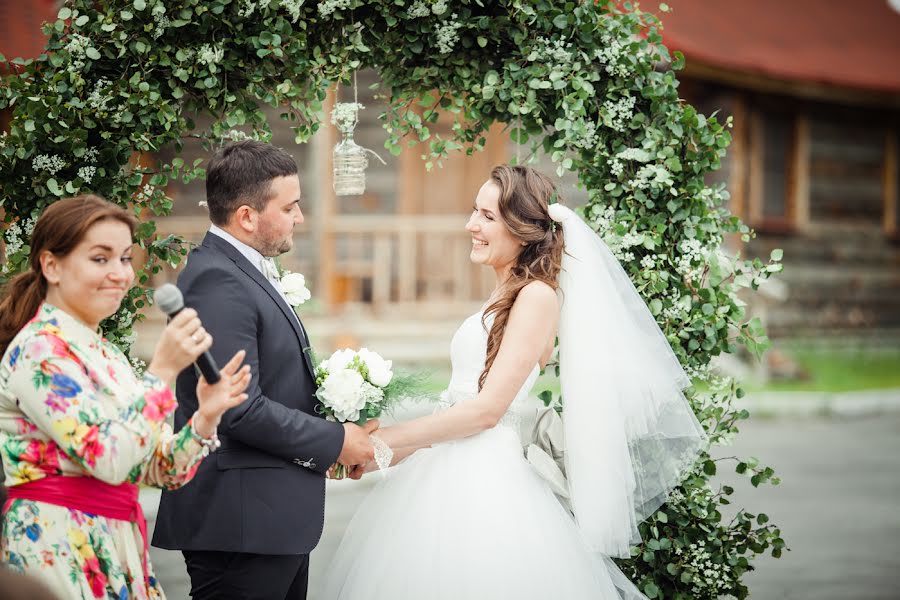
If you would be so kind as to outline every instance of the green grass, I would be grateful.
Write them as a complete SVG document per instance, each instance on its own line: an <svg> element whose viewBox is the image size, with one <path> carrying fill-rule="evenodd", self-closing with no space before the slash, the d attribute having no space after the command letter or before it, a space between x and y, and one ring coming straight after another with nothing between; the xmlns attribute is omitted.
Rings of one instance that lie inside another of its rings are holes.
<svg viewBox="0 0 900 600"><path fill-rule="evenodd" d="M743 387L748 391L787 391L838 392L878 389L900 388L900 349L880 350L844 350L784 349L784 353L798 363L809 377L796 380L775 380L763 383L745 381ZM428 372L424 391L435 394L446 388L449 381L449 372L445 369L435 369ZM535 383L532 394L536 394L545 389L559 393L559 382L548 372ZM702 391L707 388L702 382L698 382L697 388Z"/></svg>
<svg viewBox="0 0 900 600"><path fill-rule="evenodd" d="M809 378L796 380L774 380L761 385L747 384L748 390L778 391L810 391L833 392L893 388L900 388L900 350L867 350L855 351L798 349L784 352L794 360L807 372Z"/></svg>

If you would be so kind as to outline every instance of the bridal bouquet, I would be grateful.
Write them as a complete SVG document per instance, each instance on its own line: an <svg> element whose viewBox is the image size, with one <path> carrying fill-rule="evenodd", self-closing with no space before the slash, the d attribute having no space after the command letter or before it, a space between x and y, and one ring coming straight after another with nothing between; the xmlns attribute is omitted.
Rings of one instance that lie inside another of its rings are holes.
<svg viewBox="0 0 900 600"><path fill-rule="evenodd" d="M392 368L392 361L383 359L380 355L365 348L356 351L349 349L336 350L329 358L318 363L316 370L317 397L319 401L317 411L329 420L342 423L351 422L361 426L371 419L376 418L404 399L410 397L414 387L418 385L420 378L413 375L396 375ZM346 475L346 469L338 463L334 476L340 478ZM383 465L376 455L379 468L386 468L390 463Z"/></svg>

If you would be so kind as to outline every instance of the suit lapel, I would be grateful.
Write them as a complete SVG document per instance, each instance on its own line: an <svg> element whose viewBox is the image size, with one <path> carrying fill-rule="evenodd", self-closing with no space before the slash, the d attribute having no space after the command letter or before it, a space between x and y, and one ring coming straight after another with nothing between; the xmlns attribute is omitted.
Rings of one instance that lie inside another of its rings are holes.
<svg viewBox="0 0 900 600"><path fill-rule="evenodd" d="M315 369L310 356L310 343L300 325L299 318L291 307L287 305L279 293L262 273L236 248L227 241L212 233L208 233L201 244L223 253L234 262L236 266L257 283L267 293L289 322L300 343L303 359L311 376L315 381Z"/></svg>

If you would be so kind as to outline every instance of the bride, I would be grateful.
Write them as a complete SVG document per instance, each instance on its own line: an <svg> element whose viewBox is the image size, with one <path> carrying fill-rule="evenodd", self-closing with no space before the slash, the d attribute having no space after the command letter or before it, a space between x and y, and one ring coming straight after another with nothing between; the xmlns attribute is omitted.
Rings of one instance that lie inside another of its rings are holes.
<svg viewBox="0 0 900 600"><path fill-rule="evenodd" d="M657 324L619 264L596 234L573 211L551 202L558 194L549 178L529 167L500 165L480 189L466 229L472 234L471 261L494 268L498 285L481 310L464 321L451 342L452 377L445 398L447 407L431 415L379 429L377 435L397 464L373 490L353 518L327 574L322 597L327 600L522 599L611 600L644 598L608 557L628 557L630 545L639 541L636 525L660 506L705 442L703 431L680 390L690 384ZM571 514L524 458L517 428L517 412L552 353L557 335L559 342L566 464Z"/></svg>

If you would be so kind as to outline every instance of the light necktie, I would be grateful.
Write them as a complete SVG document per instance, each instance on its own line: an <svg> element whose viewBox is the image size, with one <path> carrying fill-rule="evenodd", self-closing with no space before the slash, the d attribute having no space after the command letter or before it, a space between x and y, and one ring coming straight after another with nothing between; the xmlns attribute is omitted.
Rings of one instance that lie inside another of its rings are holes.
<svg viewBox="0 0 900 600"><path fill-rule="evenodd" d="M282 291L278 274L278 269L274 262L271 258L263 258L261 265L261 271L268 281L280 292Z"/></svg>

